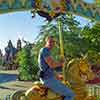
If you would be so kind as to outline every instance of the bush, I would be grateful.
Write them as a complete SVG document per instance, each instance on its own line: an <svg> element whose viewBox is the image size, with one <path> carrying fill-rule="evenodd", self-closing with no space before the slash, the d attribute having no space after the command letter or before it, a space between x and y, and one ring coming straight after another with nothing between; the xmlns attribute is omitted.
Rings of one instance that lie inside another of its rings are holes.
<svg viewBox="0 0 100 100"><path fill-rule="evenodd" d="M36 56L32 55L32 54L31 50L33 49L27 46L25 47L18 53L17 57L17 61L19 64L19 68L18 69L19 73L19 77L17 77L21 80L36 80L37 79L37 75L36 74L38 70L37 63L37 61L33 58Z"/></svg>

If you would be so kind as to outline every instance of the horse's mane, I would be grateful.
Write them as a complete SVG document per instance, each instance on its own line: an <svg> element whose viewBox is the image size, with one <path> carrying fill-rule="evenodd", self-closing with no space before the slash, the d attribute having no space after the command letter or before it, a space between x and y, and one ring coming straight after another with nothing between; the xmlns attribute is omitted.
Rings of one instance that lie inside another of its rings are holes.
<svg viewBox="0 0 100 100"><path fill-rule="evenodd" d="M75 69L79 69L77 67L79 63L79 59L77 58L73 58L73 60L72 58L64 68L64 74L65 80L68 80L69 78L69 72L70 74L72 69L73 69L77 70Z"/></svg>
<svg viewBox="0 0 100 100"><path fill-rule="evenodd" d="M66 71L69 71L70 69L73 65L74 64L78 64L79 62L79 58L74 58L72 59L68 62Z"/></svg>

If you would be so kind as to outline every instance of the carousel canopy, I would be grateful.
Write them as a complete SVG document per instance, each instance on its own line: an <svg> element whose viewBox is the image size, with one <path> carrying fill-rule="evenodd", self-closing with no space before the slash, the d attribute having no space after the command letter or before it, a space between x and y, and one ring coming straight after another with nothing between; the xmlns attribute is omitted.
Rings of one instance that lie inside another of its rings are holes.
<svg viewBox="0 0 100 100"><path fill-rule="evenodd" d="M0 0L0 14L12 12L18 11L22 11L31 10L34 5L35 0Z"/></svg>
<svg viewBox="0 0 100 100"><path fill-rule="evenodd" d="M20 11L30 10L34 9L35 10L39 13L40 13L41 16L45 17L49 17L53 19L54 18L58 15L64 13L72 12L73 13L77 15L78 15L92 19L92 18L96 20L100 21L100 0L0 0L0 14L11 12Z"/></svg>

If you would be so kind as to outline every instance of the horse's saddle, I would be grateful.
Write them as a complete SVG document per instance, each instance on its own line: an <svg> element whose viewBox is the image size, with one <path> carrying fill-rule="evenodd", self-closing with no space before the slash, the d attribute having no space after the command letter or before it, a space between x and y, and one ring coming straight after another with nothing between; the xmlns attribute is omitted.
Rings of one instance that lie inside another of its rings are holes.
<svg viewBox="0 0 100 100"><path fill-rule="evenodd" d="M30 93L30 92L34 94L32 95L37 94L41 97L45 97L49 99L50 100L55 99L53 98L64 98L62 97L58 94L54 92L45 86L41 83L40 82L36 82L32 85L34 86L28 90L26 94ZM60 99L60 100L61 100L62 99Z"/></svg>

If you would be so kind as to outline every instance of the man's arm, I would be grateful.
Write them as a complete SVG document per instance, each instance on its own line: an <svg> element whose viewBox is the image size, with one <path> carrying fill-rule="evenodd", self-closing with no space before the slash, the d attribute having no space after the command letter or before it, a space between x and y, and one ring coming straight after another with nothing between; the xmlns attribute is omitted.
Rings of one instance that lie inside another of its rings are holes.
<svg viewBox="0 0 100 100"><path fill-rule="evenodd" d="M45 59L46 63L52 68L56 68L63 65L63 63L62 62L58 62L54 61L54 60L51 56L47 56Z"/></svg>

